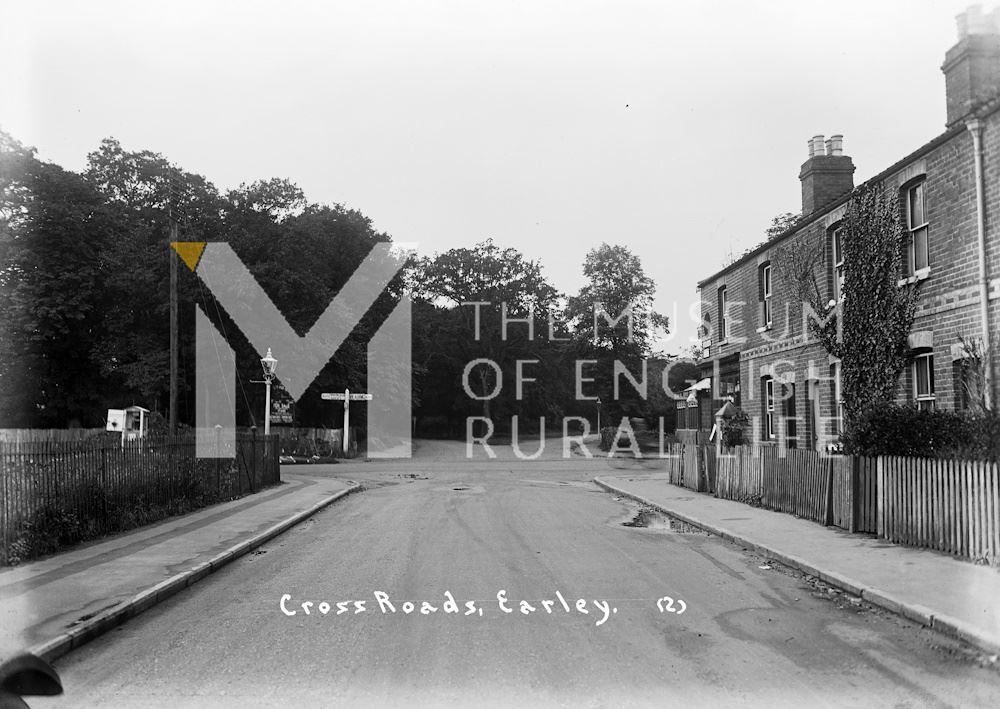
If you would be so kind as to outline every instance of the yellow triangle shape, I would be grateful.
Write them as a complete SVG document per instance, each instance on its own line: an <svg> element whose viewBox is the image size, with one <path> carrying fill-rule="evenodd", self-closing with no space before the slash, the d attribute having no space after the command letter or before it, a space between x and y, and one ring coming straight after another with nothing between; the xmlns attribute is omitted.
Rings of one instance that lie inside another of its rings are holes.
<svg viewBox="0 0 1000 709"><path fill-rule="evenodd" d="M206 242L171 242L171 246L178 254L192 272L194 272L206 246Z"/></svg>

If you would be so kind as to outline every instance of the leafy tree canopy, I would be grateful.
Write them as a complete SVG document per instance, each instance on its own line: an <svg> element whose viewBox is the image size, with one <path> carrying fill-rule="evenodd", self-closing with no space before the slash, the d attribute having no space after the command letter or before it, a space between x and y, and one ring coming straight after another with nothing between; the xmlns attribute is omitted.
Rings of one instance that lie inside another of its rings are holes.
<svg viewBox="0 0 1000 709"><path fill-rule="evenodd" d="M624 246L603 244L587 253L583 266L583 272L588 281L576 297L570 298L567 313L574 321L575 330L581 338L598 347L607 348L621 355L644 355L649 353L657 330L668 330L668 318L654 310L655 282L646 275L639 258ZM612 326L608 321L618 319L623 313L627 315Z"/></svg>

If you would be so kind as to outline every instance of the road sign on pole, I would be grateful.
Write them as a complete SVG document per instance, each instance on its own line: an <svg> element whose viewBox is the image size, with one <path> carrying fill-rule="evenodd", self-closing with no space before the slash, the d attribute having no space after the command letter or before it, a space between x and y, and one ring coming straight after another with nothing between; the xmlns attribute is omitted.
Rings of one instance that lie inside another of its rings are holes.
<svg viewBox="0 0 1000 709"><path fill-rule="evenodd" d="M344 416L343 439L342 445L343 451L346 455L349 449L349 416L350 418L349 405L350 401L369 401L373 398L371 394L361 393L356 393L352 394L349 389L345 389L342 393L338 392L334 393L321 393L321 399L326 400L340 400L344 402Z"/></svg>

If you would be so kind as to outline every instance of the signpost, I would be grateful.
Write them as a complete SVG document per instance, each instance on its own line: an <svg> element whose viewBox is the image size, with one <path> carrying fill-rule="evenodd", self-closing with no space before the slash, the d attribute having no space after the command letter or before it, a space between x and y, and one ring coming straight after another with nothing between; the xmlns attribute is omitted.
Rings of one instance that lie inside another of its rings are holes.
<svg viewBox="0 0 1000 709"><path fill-rule="evenodd" d="M324 400L342 400L344 404L343 448L343 452L347 455L349 447L349 405L352 400L356 401L358 400L369 401L373 398L371 394L351 393L349 389L345 389L343 393L322 393L320 397Z"/></svg>

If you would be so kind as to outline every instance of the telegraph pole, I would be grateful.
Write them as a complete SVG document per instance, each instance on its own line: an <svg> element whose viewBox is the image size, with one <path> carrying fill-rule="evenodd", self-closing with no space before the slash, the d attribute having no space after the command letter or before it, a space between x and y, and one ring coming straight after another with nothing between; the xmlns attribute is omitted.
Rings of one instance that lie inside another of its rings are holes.
<svg viewBox="0 0 1000 709"><path fill-rule="evenodd" d="M169 325L170 339L169 424L169 432L172 437L177 434L178 369L178 311L177 288L177 256L172 248L168 246L168 251L170 263L170 321ZM178 242L178 223L171 209L170 243Z"/></svg>

